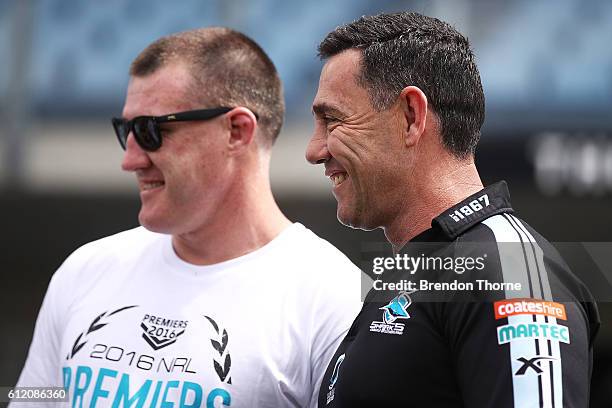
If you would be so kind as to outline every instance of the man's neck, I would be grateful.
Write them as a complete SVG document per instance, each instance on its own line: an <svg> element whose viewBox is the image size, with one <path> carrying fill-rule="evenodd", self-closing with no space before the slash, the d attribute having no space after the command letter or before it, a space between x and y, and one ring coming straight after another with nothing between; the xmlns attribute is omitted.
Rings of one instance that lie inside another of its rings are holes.
<svg viewBox="0 0 612 408"><path fill-rule="evenodd" d="M383 228L388 241L392 244L394 252L398 251L410 240L431 227L432 220L447 209L482 189L483 185L473 162L469 161L452 167L447 167L444 171L432 172L418 175L419 183L407 183L407 185L418 186L407 194L406 204L390 224Z"/></svg>
<svg viewBox="0 0 612 408"><path fill-rule="evenodd" d="M278 207L273 197L268 182L260 190L252 188L245 190L239 199L234 201L231 205L224 206L220 213L215 215L213 220L204 227L188 233L173 235L172 241L175 252L180 258L189 263L199 265L208 265L230 260L254 251L269 243L291 224Z"/></svg>

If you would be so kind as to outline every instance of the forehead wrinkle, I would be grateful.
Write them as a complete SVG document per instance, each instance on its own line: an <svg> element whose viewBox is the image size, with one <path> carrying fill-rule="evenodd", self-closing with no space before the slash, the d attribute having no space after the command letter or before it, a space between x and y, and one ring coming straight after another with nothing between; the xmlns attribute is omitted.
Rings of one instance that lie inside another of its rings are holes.
<svg viewBox="0 0 612 408"><path fill-rule="evenodd" d="M322 116L331 115L341 119L347 116L347 114L341 110L341 108L327 102L315 102L312 107L312 111L314 115L318 116Z"/></svg>

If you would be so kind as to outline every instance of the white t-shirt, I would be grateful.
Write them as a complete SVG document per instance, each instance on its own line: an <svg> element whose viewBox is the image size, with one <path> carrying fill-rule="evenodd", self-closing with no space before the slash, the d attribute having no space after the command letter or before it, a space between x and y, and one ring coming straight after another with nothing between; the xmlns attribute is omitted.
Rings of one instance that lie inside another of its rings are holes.
<svg viewBox="0 0 612 408"><path fill-rule="evenodd" d="M173 250L170 236L150 232L141 227L87 244L73 253L53 276L38 317L32 344L17 386L65 386L68 390L72 406L199 407L316 407L319 384L330 359L360 309L360 272L341 252L300 224L294 224L265 246L244 256L210 266L196 266L182 261Z"/></svg>

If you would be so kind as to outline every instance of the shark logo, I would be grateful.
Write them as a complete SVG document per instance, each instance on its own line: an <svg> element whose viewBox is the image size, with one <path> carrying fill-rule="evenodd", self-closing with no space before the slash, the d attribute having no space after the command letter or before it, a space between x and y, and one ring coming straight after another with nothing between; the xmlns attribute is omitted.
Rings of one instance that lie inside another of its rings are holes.
<svg viewBox="0 0 612 408"><path fill-rule="evenodd" d="M384 322L388 324L394 323L398 319L409 319L410 315L408 314L407 309L412 302L407 292L402 292L387 304L379 309L384 310L383 317Z"/></svg>
<svg viewBox="0 0 612 408"><path fill-rule="evenodd" d="M396 321L400 319L410 319L410 314L406 311L412 302L409 294L414 292L408 292L402 291L386 305L378 309L383 310L383 317L382 321L373 321L370 325L370 332L386 334L402 335L404 331L405 325Z"/></svg>

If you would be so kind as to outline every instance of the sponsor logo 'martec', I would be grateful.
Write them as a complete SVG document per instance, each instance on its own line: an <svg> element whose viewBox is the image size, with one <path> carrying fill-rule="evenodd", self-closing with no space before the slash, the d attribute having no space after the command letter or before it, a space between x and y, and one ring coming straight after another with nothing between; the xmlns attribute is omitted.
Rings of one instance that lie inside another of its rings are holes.
<svg viewBox="0 0 612 408"><path fill-rule="evenodd" d="M568 344L570 343L569 332L569 328L561 325L546 323L522 323L518 324L510 324L498 327L497 329L498 339L498 344L505 344L516 340L525 339L535 339L535 338L559 341Z"/></svg>
<svg viewBox="0 0 612 408"><path fill-rule="evenodd" d="M559 303L527 298L528 299L513 299L494 302L495 319L500 319L515 315L526 314L536 314L567 320L565 307L563 304Z"/></svg>

